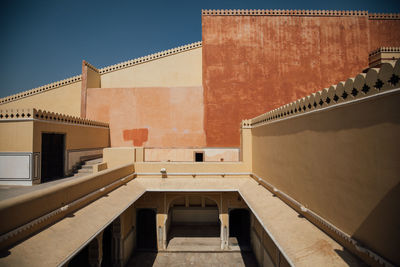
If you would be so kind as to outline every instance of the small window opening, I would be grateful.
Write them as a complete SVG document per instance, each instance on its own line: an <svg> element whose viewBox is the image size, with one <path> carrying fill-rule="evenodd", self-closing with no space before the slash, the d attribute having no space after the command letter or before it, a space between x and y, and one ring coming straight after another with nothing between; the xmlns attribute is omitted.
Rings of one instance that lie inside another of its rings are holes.
<svg viewBox="0 0 400 267"><path fill-rule="evenodd" d="M195 162L204 162L204 152L195 152Z"/></svg>

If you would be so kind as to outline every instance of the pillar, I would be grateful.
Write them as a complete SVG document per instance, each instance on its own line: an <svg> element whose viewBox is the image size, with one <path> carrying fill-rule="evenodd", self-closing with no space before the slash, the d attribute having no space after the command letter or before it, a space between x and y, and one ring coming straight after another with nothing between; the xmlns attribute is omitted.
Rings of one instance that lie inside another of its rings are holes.
<svg viewBox="0 0 400 267"><path fill-rule="evenodd" d="M91 267L101 267L102 260L103 256L102 242L103 236L103 232L101 232L98 236L89 243L89 263Z"/></svg>

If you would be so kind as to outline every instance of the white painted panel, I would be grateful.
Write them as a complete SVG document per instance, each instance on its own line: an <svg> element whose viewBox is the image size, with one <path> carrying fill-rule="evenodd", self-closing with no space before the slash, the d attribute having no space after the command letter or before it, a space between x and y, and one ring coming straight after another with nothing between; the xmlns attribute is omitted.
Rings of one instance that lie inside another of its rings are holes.
<svg viewBox="0 0 400 267"><path fill-rule="evenodd" d="M0 179L30 179L30 159L29 155L0 155Z"/></svg>

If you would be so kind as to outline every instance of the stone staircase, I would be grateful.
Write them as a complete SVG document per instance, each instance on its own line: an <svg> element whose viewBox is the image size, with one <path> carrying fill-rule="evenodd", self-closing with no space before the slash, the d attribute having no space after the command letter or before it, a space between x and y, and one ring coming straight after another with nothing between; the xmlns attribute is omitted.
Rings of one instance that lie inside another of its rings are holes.
<svg viewBox="0 0 400 267"><path fill-rule="evenodd" d="M83 161L80 167L77 172L72 176L74 177L80 177L92 174L93 172L93 165L97 164L102 162L102 158L96 158L98 159L87 160Z"/></svg>

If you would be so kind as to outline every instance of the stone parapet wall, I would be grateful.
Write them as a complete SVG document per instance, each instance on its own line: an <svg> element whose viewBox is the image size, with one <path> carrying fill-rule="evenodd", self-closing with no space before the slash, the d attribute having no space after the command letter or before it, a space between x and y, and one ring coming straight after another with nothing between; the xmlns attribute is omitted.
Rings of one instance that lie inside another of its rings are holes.
<svg viewBox="0 0 400 267"><path fill-rule="evenodd" d="M109 124L107 123L68 115L56 113L48 111L32 108L24 108L20 109L12 109L0 110L0 122L5 121L31 120L33 119L43 121L47 121L61 123L75 124L89 126L103 127L108 128Z"/></svg>
<svg viewBox="0 0 400 267"><path fill-rule="evenodd" d="M42 93L51 90L70 84L78 82L82 81L81 80L81 75L77 75L63 80L62 80L38 87L9 96L0 99L0 105L18 100L24 98L29 97L33 95Z"/></svg>
<svg viewBox="0 0 400 267"><path fill-rule="evenodd" d="M198 42L196 42L189 44L166 50L155 53L145 56L127 61L116 64L102 68L98 70L100 74L103 74L115 71L136 65L141 64L157 59L173 55L179 53L183 52L203 46L201 41Z"/></svg>
<svg viewBox="0 0 400 267"><path fill-rule="evenodd" d="M398 150L400 146L400 117L397 111L400 98L400 60L394 64L384 63L380 69L369 69L367 73L361 73L352 78L278 108L252 119L243 121L242 128L252 130L252 172L270 184L277 195L281 192L300 205L303 213L313 213L318 220L324 220L335 227L320 227L333 236L344 233L338 240L344 245L363 253L371 258L372 263L399 264L400 259L395 248L399 247L400 234L398 227L400 219L396 211L399 200L399 179Z"/></svg>

